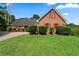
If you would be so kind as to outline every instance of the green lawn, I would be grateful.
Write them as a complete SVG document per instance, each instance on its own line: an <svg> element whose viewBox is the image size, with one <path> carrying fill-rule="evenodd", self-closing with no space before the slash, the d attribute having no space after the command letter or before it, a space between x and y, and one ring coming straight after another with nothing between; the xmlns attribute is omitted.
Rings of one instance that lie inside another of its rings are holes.
<svg viewBox="0 0 79 59"><path fill-rule="evenodd" d="M24 55L31 56L74 56L72 55L76 56L74 55L79 55L79 38L73 36L69 36L55 35L24 35L22 36L18 36L14 38L13 38L0 42L0 55L12 55L12 56L16 55L16 56L20 55L23 56L21 55L26 56Z"/></svg>

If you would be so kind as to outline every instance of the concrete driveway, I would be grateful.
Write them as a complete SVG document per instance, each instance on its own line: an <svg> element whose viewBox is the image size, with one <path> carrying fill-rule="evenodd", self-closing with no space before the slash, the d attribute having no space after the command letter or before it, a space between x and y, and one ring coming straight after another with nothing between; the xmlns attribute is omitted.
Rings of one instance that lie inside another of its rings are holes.
<svg viewBox="0 0 79 59"><path fill-rule="evenodd" d="M3 33L1 37L0 35L0 41L1 41L14 37L22 35L29 34L28 32L9 32L11 33L4 34Z"/></svg>

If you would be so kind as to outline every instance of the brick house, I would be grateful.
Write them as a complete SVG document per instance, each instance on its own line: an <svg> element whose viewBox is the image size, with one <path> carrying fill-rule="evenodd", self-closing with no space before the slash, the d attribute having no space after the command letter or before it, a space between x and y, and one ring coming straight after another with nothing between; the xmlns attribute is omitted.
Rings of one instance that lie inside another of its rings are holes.
<svg viewBox="0 0 79 59"><path fill-rule="evenodd" d="M14 31L16 30L17 32L17 28L21 27L24 28L22 27L32 26L37 24L37 20L38 20L38 24L40 26L48 26L48 29L52 27L54 28L54 34L56 32L56 28L54 27L58 26L62 26L65 25L65 22L62 16L60 16L60 14L53 8L51 8L46 14L39 19L40 20L36 19L32 19L24 18L17 19L13 22L12 26ZM24 31L23 29L18 30L21 31L23 30Z"/></svg>
<svg viewBox="0 0 79 59"><path fill-rule="evenodd" d="M53 27L54 29L54 34L56 32L56 28L54 27L58 26L62 26L65 25L65 22L63 17L61 16L60 15L54 8L53 8L49 10L44 16L39 19L39 26L48 26L48 28L49 28Z"/></svg>

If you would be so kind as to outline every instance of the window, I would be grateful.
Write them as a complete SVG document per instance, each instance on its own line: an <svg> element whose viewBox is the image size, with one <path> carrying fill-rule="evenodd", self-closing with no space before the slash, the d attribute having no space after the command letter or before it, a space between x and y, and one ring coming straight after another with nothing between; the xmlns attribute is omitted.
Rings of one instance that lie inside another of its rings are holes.
<svg viewBox="0 0 79 59"><path fill-rule="evenodd" d="M56 23L55 22L54 27L57 27L59 25Z"/></svg>
<svg viewBox="0 0 79 59"><path fill-rule="evenodd" d="M53 12L51 12L50 15L50 19L56 19L56 14Z"/></svg>
<svg viewBox="0 0 79 59"><path fill-rule="evenodd" d="M46 23L45 26L46 27L48 28L49 27L49 23Z"/></svg>
<svg viewBox="0 0 79 59"><path fill-rule="evenodd" d="M53 19L54 15L54 13L52 11L50 14L50 19Z"/></svg>

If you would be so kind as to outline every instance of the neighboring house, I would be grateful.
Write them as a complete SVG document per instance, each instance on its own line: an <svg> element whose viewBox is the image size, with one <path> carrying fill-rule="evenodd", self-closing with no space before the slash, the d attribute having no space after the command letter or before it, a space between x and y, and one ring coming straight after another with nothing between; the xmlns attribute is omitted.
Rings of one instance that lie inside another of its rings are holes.
<svg viewBox="0 0 79 59"><path fill-rule="evenodd" d="M31 26L37 25L36 24L36 19L24 18L19 18L21 19L16 19L11 25L12 31L16 32L15 31L17 32L18 30L19 32L26 31L24 27Z"/></svg>
<svg viewBox="0 0 79 59"><path fill-rule="evenodd" d="M51 9L42 17L38 20L40 22L38 22L39 26L47 26L49 28L53 27L54 29L54 34L56 31L56 26L61 26L65 25L65 22L62 16L60 16L60 14L53 8ZM13 28L18 27L16 28L21 27L32 26L38 23L35 23L38 21L36 19L20 18L21 19L19 19L15 19L17 20L13 22L15 23L12 24L12 27L15 27ZM15 30L16 30L17 29L15 29Z"/></svg>

